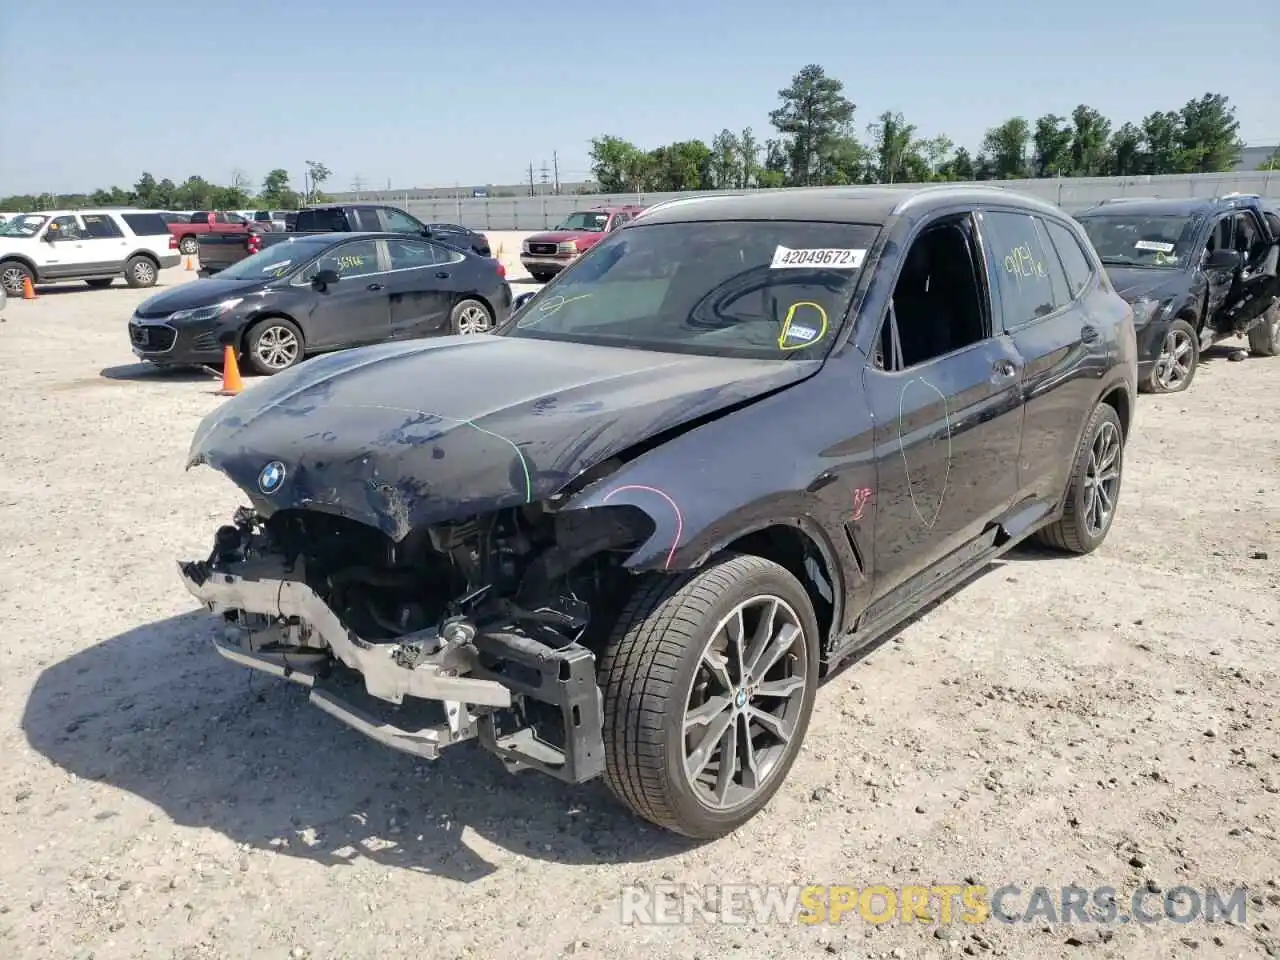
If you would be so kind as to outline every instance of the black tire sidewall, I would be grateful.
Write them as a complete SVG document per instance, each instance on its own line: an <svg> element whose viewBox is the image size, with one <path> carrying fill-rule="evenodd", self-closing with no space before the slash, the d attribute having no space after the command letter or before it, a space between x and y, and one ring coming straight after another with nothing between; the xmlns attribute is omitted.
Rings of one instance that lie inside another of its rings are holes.
<svg viewBox="0 0 1280 960"><path fill-rule="evenodd" d="M1074 516L1077 536L1087 552L1093 550L1105 540L1114 522L1125 477L1125 437L1119 417L1114 408L1105 403L1099 404L1091 418L1087 432L1079 450L1073 469L1071 495L1074 499ZM1091 534L1086 524L1085 480L1092 448L1104 423L1110 422L1120 436L1120 449L1118 455L1119 478L1112 513L1105 529L1098 535Z"/></svg>
<svg viewBox="0 0 1280 960"><path fill-rule="evenodd" d="M669 800L680 821L696 835L716 836L730 831L750 819L769 802L785 780L801 748L813 710L818 678L820 634L811 601L801 584L785 569L774 563L751 571L714 603L697 633L697 640L682 654L674 685L675 697L663 719L666 773L666 780L670 787ZM806 646L808 681L799 721L786 754L774 769L767 784L743 805L727 810L709 810L695 796L684 771L684 716L692 683L713 628L739 603L753 596L766 593L780 597L794 609L803 624Z"/></svg>
<svg viewBox="0 0 1280 960"><path fill-rule="evenodd" d="M283 317L270 317L254 324L249 330L244 340L244 354L247 365L254 373L264 376L270 376L293 368L305 358L305 342L301 331L295 323ZM259 338L264 331L275 326L286 328L297 338L299 345L298 354L289 366L281 368L272 368L261 362L257 350Z"/></svg>
<svg viewBox="0 0 1280 960"><path fill-rule="evenodd" d="M1182 392L1188 390L1198 373L1200 354L1199 335L1191 324L1179 318L1170 322L1161 340L1161 352L1166 338L1176 329L1181 329L1189 338L1192 348L1192 366L1185 380L1177 387L1173 389L1165 389L1158 383L1155 364L1145 385L1148 392L1158 395L1164 395Z"/></svg>

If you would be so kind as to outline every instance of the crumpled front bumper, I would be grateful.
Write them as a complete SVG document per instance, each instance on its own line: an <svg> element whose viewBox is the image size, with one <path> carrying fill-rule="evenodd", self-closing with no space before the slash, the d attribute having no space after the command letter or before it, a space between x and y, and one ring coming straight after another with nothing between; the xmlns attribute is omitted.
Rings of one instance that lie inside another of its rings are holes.
<svg viewBox="0 0 1280 960"><path fill-rule="evenodd" d="M309 700L335 718L387 747L428 759L436 759L444 746L478 737L483 747L503 758L512 769L535 768L569 782L582 782L603 773L602 700L595 678L595 655L575 644L560 650L515 633L477 633L466 643L445 643L438 651L405 661L405 636L394 642L369 642L358 637L306 583L273 561L248 562L234 573L213 569L207 561L179 562L179 572L189 592L214 614L247 613L266 621L261 630L229 624L225 636L213 640L216 651L228 660L310 688ZM557 707L564 722L565 742L557 747L540 741L529 728L501 734L494 713L512 708L522 696ZM360 676L363 687L331 682L331 656ZM524 668L512 675L496 673L481 664L481 651L491 660ZM413 724L401 718L422 717L428 705L442 706L444 716ZM388 706L400 706L394 720L387 717Z"/></svg>

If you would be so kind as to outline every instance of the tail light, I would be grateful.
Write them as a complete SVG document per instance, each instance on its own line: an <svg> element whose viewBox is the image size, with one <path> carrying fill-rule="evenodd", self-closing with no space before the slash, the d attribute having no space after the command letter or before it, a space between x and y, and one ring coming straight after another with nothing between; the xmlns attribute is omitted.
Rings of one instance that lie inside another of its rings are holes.
<svg viewBox="0 0 1280 960"><path fill-rule="evenodd" d="M256 234L252 234L248 237L247 244L247 250L250 255L260 252L262 248L260 236Z"/></svg>
<svg viewBox="0 0 1280 960"><path fill-rule="evenodd" d="M505 279L506 275L506 270L501 261L495 258L494 260L499 277Z"/></svg>
<svg viewBox="0 0 1280 960"><path fill-rule="evenodd" d="M171 234L169 239L168 248L171 249L178 249L179 247L178 240L176 236Z"/></svg>

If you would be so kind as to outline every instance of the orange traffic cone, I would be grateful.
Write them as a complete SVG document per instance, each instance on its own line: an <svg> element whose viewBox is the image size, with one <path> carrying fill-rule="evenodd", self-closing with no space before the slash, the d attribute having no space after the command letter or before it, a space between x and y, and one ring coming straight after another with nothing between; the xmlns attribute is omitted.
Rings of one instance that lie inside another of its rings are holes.
<svg viewBox="0 0 1280 960"><path fill-rule="evenodd" d="M185 270L188 271L194 271L194 259L193 255L188 257L184 258Z"/></svg>
<svg viewBox="0 0 1280 960"><path fill-rule="evenodd" d="M224 347L224 358L222 388L215 393L221 396L234 396L243 391L243 384L238 367L235 348L229 344Z"/></svg>
<svg viewBox="0 0 1280 960"><path fill-rule="evenodd" d="M22 285L23 291L23 300L32 300L36 298L36 296L32 282L30 277L24 277Z"/></svg>

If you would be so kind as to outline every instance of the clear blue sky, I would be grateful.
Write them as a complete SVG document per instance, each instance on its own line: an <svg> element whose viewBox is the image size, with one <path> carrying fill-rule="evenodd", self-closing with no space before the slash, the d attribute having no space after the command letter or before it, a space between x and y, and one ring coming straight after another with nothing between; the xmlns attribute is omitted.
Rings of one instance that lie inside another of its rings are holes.
<svg viewBox="0 0 1280 960"><path fill-rule="evenodd" d="M974 149L986 128L1014 115L1067 114L1079 102L1091 103L1119 124L1210 91L1229 95L1250 144L1280 141L1280 21L1275 0L1240 0L1226 7L1199 0L1125 4L1111 0L878 3L688 0L516 2L512 0L347 0L0 0L0 194L132 185L143 170L179 181L194 173L225 183L237 167L256 181L271 167L284 166L298 185L305 160L320 160L334 171L329 190L346 190L358 174L367 188L519 182L557 151L563 180L588 175L588 140L609 132L647 147L751 125L763 140L778 92L805 63L817 62L844 82L861 130L885 109L901 110L924 136L943 133Z"/></svg>

